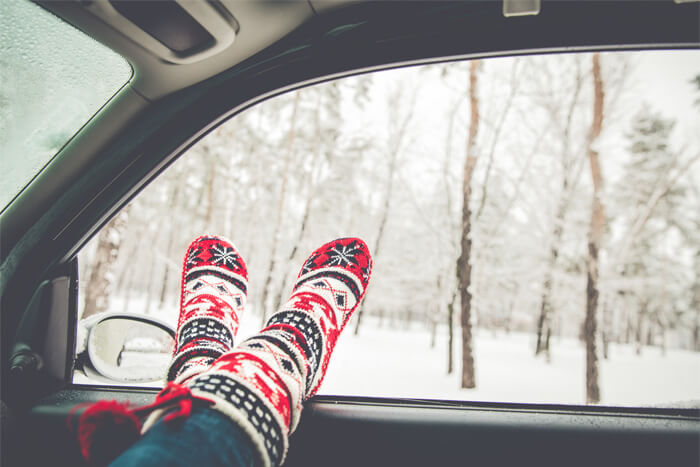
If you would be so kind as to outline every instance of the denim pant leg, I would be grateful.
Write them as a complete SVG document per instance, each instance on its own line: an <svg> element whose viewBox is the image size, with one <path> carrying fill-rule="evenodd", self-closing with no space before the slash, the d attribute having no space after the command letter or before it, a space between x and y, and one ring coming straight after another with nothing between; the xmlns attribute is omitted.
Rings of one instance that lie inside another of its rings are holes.
<svg viewBox="0 0 700 467"><path fill-rule="evenodd" d="M190 416L181 422L177 421L166 424L161 420L154 426L138 441L109 465L113 467L142 466L180 466L185 467L202 466L253 466L255 461L254 454L250 441L243 431L228 418L211 408L194 408Z"/></svg>

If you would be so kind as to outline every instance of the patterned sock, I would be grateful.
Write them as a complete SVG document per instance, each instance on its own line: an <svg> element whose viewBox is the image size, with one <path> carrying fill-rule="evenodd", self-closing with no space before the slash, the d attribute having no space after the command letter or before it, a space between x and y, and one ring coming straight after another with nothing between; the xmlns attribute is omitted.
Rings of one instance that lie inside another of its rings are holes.
<svg viewBox="0 0 700 467"><path fill-rule="evenodd" d="M247 270L244 262L233 245L223 238L214 236L201 236L193 241L188 248L184 260L181 288L180 314L178 322L176 344L172 363L167 374L167 380L183 382L209 367L213 361L233 348L235 336L238 330L240 317L245 307L247 287Z"/></svg>
<svg viewBox="0 0 700 467"><path fill-rule="evenodd" d="M289 434L297 427L303 402L316 392L322 381L337 338L364 295L370 276L372 261L367 247L361 239L348 238L335 240L320 247L306 261L299 275L291 297L283 307L269 319L264 329L257 335L246 340L232 351L217 359L207 371L190 380L187 385L195 396L213 401L213 408L227 415L249 435L263 465L281 465L286 454Z"/></svg>

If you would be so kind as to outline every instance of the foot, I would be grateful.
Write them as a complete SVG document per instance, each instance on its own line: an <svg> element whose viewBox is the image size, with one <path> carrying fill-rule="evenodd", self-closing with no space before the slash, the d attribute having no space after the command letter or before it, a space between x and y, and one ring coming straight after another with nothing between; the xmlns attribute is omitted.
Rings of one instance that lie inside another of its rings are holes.
<svg viewBox="0 0 700 467"><path fill-rule="evenodd" d="M245 263L233 245L222 237L204 235L194 240L188 248L184 260L181 288L180 307L175 350L173 360L167 375L167 381L177 380L182 382L206 369L213 361L233 348L241 315L245 307L247 287L247 269Z"/></svg>
<svg viewBox="0 0 700 467"><path fill-rule="evenodd" d="M308 369L305 381L305 400L316 393L325 375L328 363L337 339L364 296L371 272L372 260L367 246L362 240L355 238L341 238L328 243L315 250L305 262L299 274L290 298L280 311L270 317L264 330L275 334L282 333L286 339L301 345L302 351L300 356L303 364ZM303 343L288 333L290 325L300 327L305 333Z"/></svg>
<svg viewBox="0 0 700 467"><path fill-rule="evenodd" d="M214 362L208 371L192 379L188 384L195 396L212 400L215 408L228 416L248 434L263 465L281 465L286 454L288 437L298 423L303 401L315 393L321 383L337 338L364 295L370 276L372 262L367 246L359 239L348 238L335 240L320 247L305 261L290 298L280 311L271 316L263 330Z"/></svg>

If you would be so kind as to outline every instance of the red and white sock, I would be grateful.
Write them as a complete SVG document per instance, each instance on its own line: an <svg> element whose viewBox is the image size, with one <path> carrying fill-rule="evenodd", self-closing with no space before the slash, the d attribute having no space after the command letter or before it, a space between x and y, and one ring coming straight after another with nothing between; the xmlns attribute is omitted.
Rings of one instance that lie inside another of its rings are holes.
<svg viewBox="0 0 700 467"><path fill-rule="evenodd" d="M268 320L265 328L257 335L246 340L230 352L217 359L208 370L194 377L186 383L194 396L214 402L213 408L227 415L249 435L263 465L281 465L286 454L289 434L296 428L302 408L302 402L315 393L323 380L329 360L339 335L364 295L370 277L372 262L367 246L361 239L345 238L327 243L312 253L302 268L290 298L284 306Z"/></svg>
<svg viewBox="0 0 700 467"><path fill-rule="evenodd" d="M205 235L194 240L187 249L184 260L181 287L180 312L177 329L176 345L172 362L167 374L167 380L182 382L206 369L219 357L232 349L239 325L239 321L246 304L247 282L247 266L234 246L228 241L221 237Z"/></svg>

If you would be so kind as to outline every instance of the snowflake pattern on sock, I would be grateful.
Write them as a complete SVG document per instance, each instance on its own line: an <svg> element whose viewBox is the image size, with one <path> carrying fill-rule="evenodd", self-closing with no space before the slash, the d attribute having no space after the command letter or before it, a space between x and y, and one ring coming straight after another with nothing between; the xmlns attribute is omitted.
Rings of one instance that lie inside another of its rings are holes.
<svg viewBox="0 0 700 467"><path fill-rule="evenodd" d="M207 235L195 239L188 248L184 260L181 288L180 310L176 343L173 359L166 378L171 381L185 375L189 377L204 370L217 358L229 351L233 346L239 323L239 318L245 307L247 288L247 269L245 263L232 244L223 238Z"/></svg>
<svg viewBox="0 0 700 467"><path fill-rule="evenodd" d="M210 256L210 260L213 264L233 270L240 270L242 266L240 257L233 248L220 243L214 243L208 250Z"/></svg>
<svg viewBox="0 0 700 467"><path fill-rule="evenodd" d="M262 465L279 465L284 462L288 444L288 436L297 426L302 409L302 402L315 393L321 383L337 338L364 295L370 277L372 262L367 246L361 240L349 238L332 241L316 250L303 265L291 296L278 312L269 318L264 329L212 363L211 368L187 382L193 393L214 402L213 408L226 415L247 433Z"/></svg>
<svg viewBox="0 0 700 467"><path fill-rule="evenodd" d="M366 244L358 238L341 238L325 244L312 253L302 267L293 290L293 294L281 310L271 317L262 333L287 325L301 329L302 338L295 339L304 341L303 347L315 349L312 359L302 362L301 366L311 368L305 380L305 398L309 397L317 391L324 377L330 357L338 337L363 297L371 275L372 259ZM312 324L300 325L299 316L305 316Z"/></svg>
<svg viewBox="0 0 700 467"><path fill-rule="evenodd" d="M335 267L344 272L350 274L360 280L363 289L367 287L369 281L372 262L367 246L362 240L355 238L343 238L328 243L316 250L306 261L300 272L299 279L311 272L324 268L331 268Z"/></svg>

